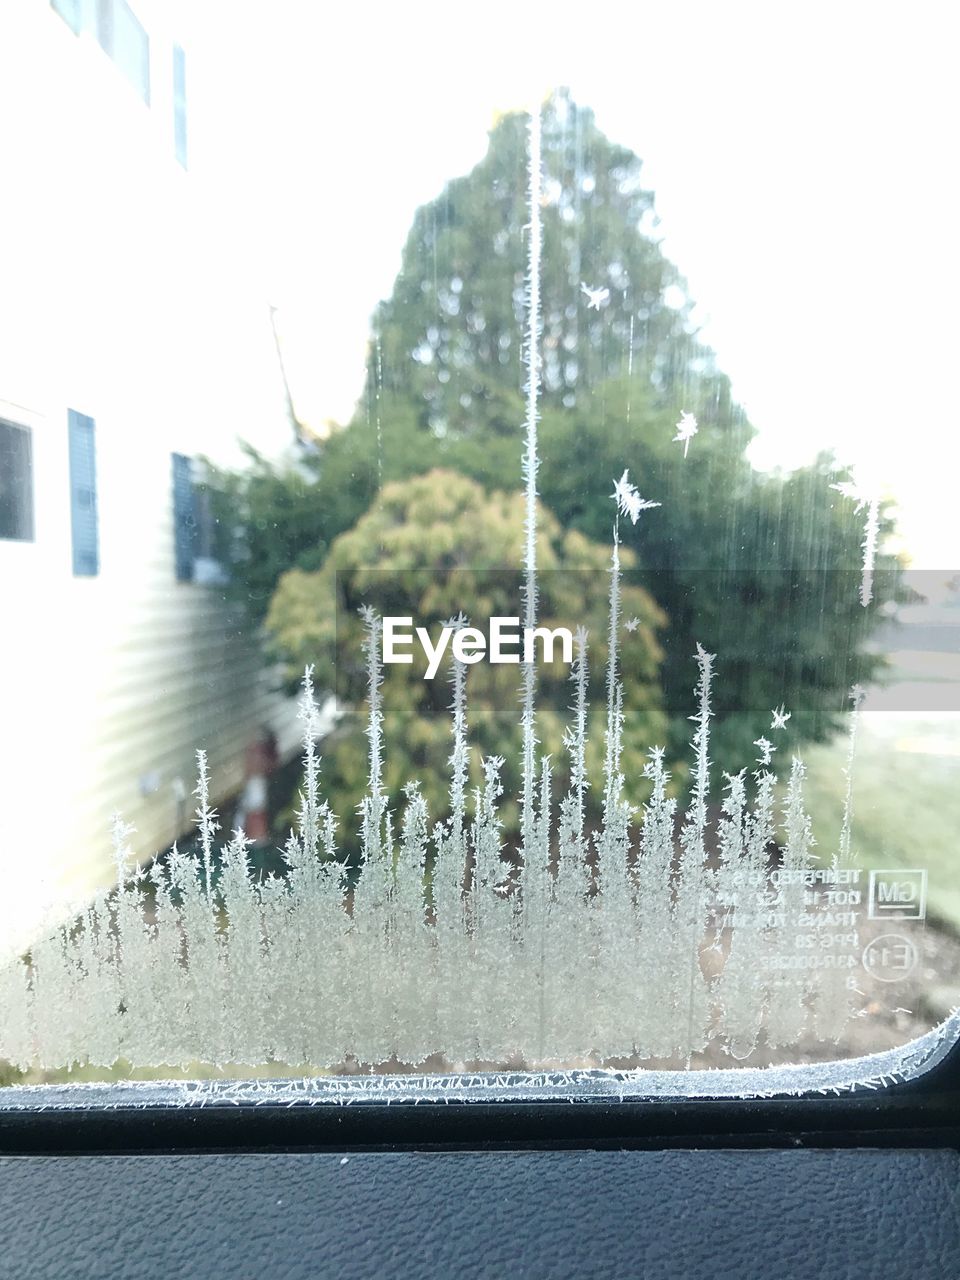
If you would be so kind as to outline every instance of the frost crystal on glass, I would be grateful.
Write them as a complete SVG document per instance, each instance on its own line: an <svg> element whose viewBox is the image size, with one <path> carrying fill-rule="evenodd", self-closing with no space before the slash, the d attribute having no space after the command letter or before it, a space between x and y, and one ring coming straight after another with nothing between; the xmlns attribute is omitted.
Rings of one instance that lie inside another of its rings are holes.
<svg viewBox="0 0 960 1280"><path fill-rule="evenodd" d="M873 584L880 527L880 499L875 489L865 490L852 481L841 481L830 486L844 497L855 502L855 513L866 510L864 534L862 543L863 559L860 597L864 608L871 603L873 596Z"/></svg>
<svg viewBox="0 0 960 1280"><path fill-rule="evenodd" d="M684 457L687 456L690 440L698 433L698 425L696 417L687 411L682 411L680 419L676 425L677 433L673 438L673 442L682 442L684 446Z"/></svg>
<svg viewBox="0 0 960 1280"><path fill-rule="evenodd" d="M599 311L609 300L610 295L609 290L606 286L595 287L595 288L589 286L585 283L581 283L581 291L586 298L588 305L588 309L593 309Z"/></svg>
<svg viewBox="0 0 960 1280"><path fill-rule="evenodd" d="M250 840L238 829L218 851L205 754L197 752L197 859L176 848L144 869L132 866L131 831L118 817L113 826L116 884L0 968L0 1055L25 1068L126 1062L135 1067L279 1063L319 1070L345 1063L419 1064L436 1054L449 1063L690 1057L716 1038L737 1060L749 1057L763 1029L772 1047L792 1045L812 1026L822 1038L838 1038L850 1013L848 988L841 970L816 975L766 964L779 943L759 907L770 905L767 878L772 847L779 839L783 868L772 906L785 911L802 908L804 878L813 868L813 838L803 799L804 765L793 757L785 799L778 805L771 762L775 744L761 735L753 773L726 774L722 812L712 829L708 813L716 656L699 644L695 652L689 801L678 815L662 746L650 746L644 772L650 796L638 812L625 798L621 630L636 632L638 617L621 622L620 522L661 505L643 498L625 470L614 484L602 777L590 780L588 727L589 636L576 631L569 718L563 740L568 782L561 795L554 762L538 750L535 662L520 663L521 754L518 848L508 848L502 835L503 757L486 757L480 786L469 790L470 691L467 664L451 658L448 812L432 817L417 779L406 780L399 809L390 808L383 706L382 619L372 607L362 612L367 687L367 787L359 804L360 866L352 877L338 854L339 817L323 798L313 668L305 670L300 701L304 775L295 822L283 850L283 874L257 878L250 865ZM524 482L523 627L537 624L537 495L540 370L541 171L539 113L530 123ZM843 820L832 867L851 866L852 777L862 689L853 690ZM870 499L863 574L866 604L878 523L876 501ZM585 794L602 782L599 825L588 829ZM698 423L684 411L675 438L687 448ZM599 311L610 290L581 285L590 307ZM772 712L771 733L785 728L790 716L782 704Z"/></svg>

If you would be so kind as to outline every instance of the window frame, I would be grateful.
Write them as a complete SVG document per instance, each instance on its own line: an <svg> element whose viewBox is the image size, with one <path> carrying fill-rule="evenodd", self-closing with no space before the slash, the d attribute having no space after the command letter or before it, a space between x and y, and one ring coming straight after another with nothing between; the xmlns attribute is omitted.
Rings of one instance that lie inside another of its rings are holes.
<svg viewBox="0 0 960 1280"><path fill-rule="evenodd" d="M24 1154L107 1152L318 1150L593 1148L612 1146L634 1149L719 1148L960 1147L960 1012L901 1051L905 1064L914 1056L917 1070L887 1084L866 1078L887 1055L848 1060L849 1075L864 1082L816 1088L819 1064L809 1067L811 1091L764 1095L758 1088L749 1097L710 1093L718 1072L650 1073L658 1076L696 1075L702 1078L703 1096L630 1094L623 1083L630 1073L583 1071L579 1085L564 1092L543 1087L544 1076L530 1077L539 1087L524 1088L525 1072L491 1074L491 1092L507 1076L518 1083L516 1097L499 1099L450 1087L442 1091L416 1085L423 1077L401 1077L399 1088L374 1092L353 1077L317 1077L315 1086L274 1080L126 1084L9 1086L0 1090L0 1152Z"/></svg>

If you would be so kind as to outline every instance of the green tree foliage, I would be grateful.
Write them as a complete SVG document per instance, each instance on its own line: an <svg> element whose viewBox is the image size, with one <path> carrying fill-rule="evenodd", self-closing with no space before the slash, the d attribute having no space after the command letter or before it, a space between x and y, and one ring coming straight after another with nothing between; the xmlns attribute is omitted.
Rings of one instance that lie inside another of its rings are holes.
<svg viewBox="0 0 960 1280"><path fill-rule="evenodd" d="M321 571L291 570L282 577L266 620L277 651L285 660L291 688L307 663L336 664L338 695L355 711L338 727L335 749L326 748L324 787L338 813L349 812L363 792L367 770L362 703L367 690L358 607L369 602L386 615L411 616L435 637L441 625L463 610L486 630L490 616L518 616L524 504L521 493L486 492L478 483L454 472L435 470L410 480L386 485L374 507L335 541ZM599 778L604 747L607 602L610 549L565 528L541 505L538 517L538 557L541 590L539 626L588 627L591 705L589 763ZM450 727L449 656L434 681L422 679L426 663L415 645L412 665L385 667L383 689L384 735L387 746L385 780L391 804L398 804L404 784L419 778L433 814L443 814L449 781ZM636 801L646 793L640 774L646 748L663 738L665 727L658 670L662 654L655 635L666 619L644 589L630 584L623 592L623 617L639 619L639 626L621 637L621 664L626 676L625 747L633 766L627 792ZM504 756L503 780L506 797L516 796L520 785L519 666L481 662L468 672L468 718L473 749L472 783L481 782L480 756ZM539 662L538 735L557 765L558 787L565 787L563 737L573 696L568 669L557 655L552 663ZM503 810L508 826L517 816L509 804ZM622 560L629 571L635 557L626 549ZM604 501L611 528L613 507Z"/></svg>
<svg viewBox="0 0 960 1280"><path fill-rule="evenodd" d="M769 710L784 700L792 711L789 740L820 739L836 727L851 684L871 679L879 660L861 648L882 604L896 589L892 564L885 562L871 609L858 601L863 516L829 487L843 475L827 456L789 476L767 477L751 467L745 452L754 432L731 397L729 383L692 330L686 284L658 247L652 194L641 183L641 159L602 136L592 115L561 92L550 101L544 115L543 419L540 435L540 495L565 526L602 538L607 512L594 496L624 466L663 507L644 524L638 552L648 586L669 616L664 676L676 747L685 741L691 684L690 656L698 640L718 655L716 754L724 768L738 768L753 756L752 742L769 724ZM376 312L365 399L387 424L414 421L454 465L488 484L518 484L515 444L504 459L500 441L517 439L523 372L516 345L523 330L526 118L511 114L497 123L484 161L416 214L393 293ZM695 412L700 428L687 456L673 437L681 409ZM594 310L580 287L607 288L608 303ZM381 430L381 463L394 464Z"/></svg>
<svg viewBox="0 0 960 1280"><path fill-rule="evenodd" d="M631 373L640 385L652 384L670 403L675 392L692 395L705 421L731 427L735 419L744 445L750 435L731 406L728 380L714 370L713 357L691 331L685 282L659 248L652 194L641 183L641 160L629 150L609 142L595 126L593 116L561 93L551 98L543 117L542 407L571 407L609 378ZM522 377L520 344L525 331L527 126L525 115L502 116L492 133L487 155L469 175L453 180L438 199L417 211L392 295L380 305L374 317L372 356L368 366L367 399L388 415L396 404L415 405L419 423L438 436L479 434L515 437ZM598 310L590 306L581 284L609 289L608 301Z"/></svg>
<svg viewBox="0 0 960 1280"><path fill-rule="evenodd" d="M769 709L784 701L792 714L776 763L799 741L825 737L836 725L852 682L870 680L880 661L861 649L882 605L897 592L895 565L881 558L873 605L864 610L858 600L863 515L829 486L843 476L829 457L784 477L759 474L745 455L753 434L712 354L695 336L684 282L659 248L652 195L642 186L640 158L604 138L590 112L558 93L544 110L543 411L540 435L540 495L563 527L605 541L608 504L598 499L626 465L646 496L664 504L636 531L625 531L647 586L668 615L663 674L674 749L685 743L696 641L718 654L716 761L734 771L754 757L753 741L769 724ZM486 158L416 214L393 291L374 316L365 393L350 426L333 434L296 472L283 473L263 462L239 483L233 506L248 512L236 576L255 600L265 601L284 562L315 569L334 540L371 507L381 484L443 466L473 478L492 492L520 486L525 258L525 119L507 114L493 128ZM681 409L696 413L700 428L687 453L672 439ZM606 304L593 310L580 285L609 290Z"/></svg>
<svg viewBox="0 0 960 1280"><path fill-rule="evenodd" d="M646 495L664 504L625 539L637 549L641 580L668 614L663 674L673 749L679 750L687 737L691 681L690 655L697 640L718 656L714 700L714 759L723 769L735 772L755 758L754 739L770 730L771 709L783 702L792 714L774 764L789 765L790 748L808 740L820 740L839 727L853 683L867 683L878 671L882 659L863 646L876 626L882 603L898 593L898 573L889 558L880 558L871 606L859 602L864 514L830 487L840 474L829 455L814 464L785 476L757 473L721 432L700 431L685 458L653 396L636 397L629 383L610 382L600 392L608 429L602 433L589 430L592 408L546 413L541 428L540 496L567 525L593 537L603 536L604 511L583 498L615 471L620 459L629 459Z"/></svg>

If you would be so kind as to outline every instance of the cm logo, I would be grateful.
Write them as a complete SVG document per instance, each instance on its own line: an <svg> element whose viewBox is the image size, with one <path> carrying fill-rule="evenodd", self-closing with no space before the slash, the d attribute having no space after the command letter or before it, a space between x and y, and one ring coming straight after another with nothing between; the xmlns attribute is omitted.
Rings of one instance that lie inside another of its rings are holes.
<svg viewBox="0 0 960 1280"><path fill-rule="evenodd" d="M909 869L870 870L868 905L868 919L892 918L902 920L921 920L925 918L927 891L927 870Z"/></svg>

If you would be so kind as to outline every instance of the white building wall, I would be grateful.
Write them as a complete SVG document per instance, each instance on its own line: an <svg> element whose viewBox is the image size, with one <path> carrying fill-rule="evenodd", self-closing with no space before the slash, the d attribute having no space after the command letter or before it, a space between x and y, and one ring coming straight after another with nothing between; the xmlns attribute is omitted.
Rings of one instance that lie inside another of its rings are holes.
<svg viewBox="0 0 960 1280"><path fill-rule="evenodd" d="M242 621L210 588L175 581L171 453L207 454L220 463L239 461L238 438L275 456L293 443L267 304L242 254L231 253L222 214L202 201L194 175L177 164L173 146L172 45L175 38L186 48L189 122L190 51L171 4L130 0L151 39L151 105L147 106L89 33L78 37L45 0L5 0L0 7L0 418L29 427L33 437L35 541L0 541L0 859L6 888L0 908L0 942L28 936L44 901L78 899L112 874L107 825L114 810L137 827L136 848L147 857L176 837L183 789L193 789L195 746L209 749L215 796L224 797L241 782L243 750L262 724L274 728L286 749L294 738L290 703L276 695ZM73 576L67 409L89 415L96 423L100 572L95 578Z"/></svg>

